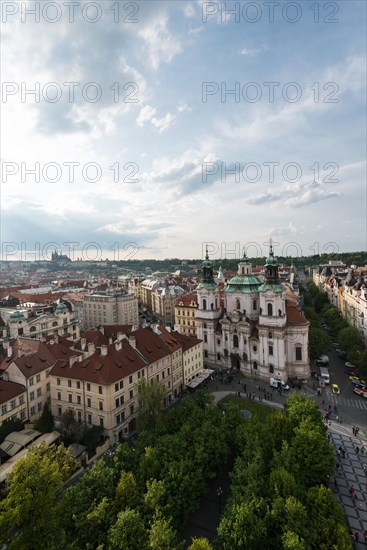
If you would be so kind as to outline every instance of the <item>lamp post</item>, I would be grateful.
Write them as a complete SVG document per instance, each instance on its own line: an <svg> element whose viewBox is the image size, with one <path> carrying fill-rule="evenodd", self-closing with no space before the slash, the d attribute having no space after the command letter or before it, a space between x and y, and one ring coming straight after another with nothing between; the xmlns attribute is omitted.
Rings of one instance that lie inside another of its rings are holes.
<svg viewBox="0 0 367 550"><path fill-rule="evenodd" d="M217 490L217 494L219 499L219 512L221 515L222 509L222 497L223 491L221 487L219 486Z"/></svg>

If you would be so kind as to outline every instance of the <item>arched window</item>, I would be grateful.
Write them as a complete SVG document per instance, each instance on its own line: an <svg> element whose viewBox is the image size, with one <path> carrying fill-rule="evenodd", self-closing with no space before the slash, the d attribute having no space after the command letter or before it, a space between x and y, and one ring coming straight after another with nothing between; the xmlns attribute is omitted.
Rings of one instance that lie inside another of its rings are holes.
<svg viewBox="0 0 367 550"><path fill-rule="evenodd" d="M257 300L254 299L253 302L253 310L256 310L257 308Z"/></svg>
<svg viewBox="0 0 367 550"><path fill-rule="evenodd" d="M211 305L211 310L214 310L214 306L212 302Z"/></svg>
<svg viewBox="0 0 367 550"><path fill-rule="evenodd" d="M240 300L238 299L236 299L236 309L239 310L240 310Z"/></svg>
<svg viewBox="0 0 367 550"><path fill-rule="evenodd" d="M253 364L253 369L256 370L257 370L258 365L256 361L254 361Z"/></svg>
<svg viewBox="0 0 367 550"><path fill-rule="evenodd" d="M36 331L36 327L35 326L31 326L33 327L30 327L30 332L35 332Z"/></svg>
<svg viewBox="0 0 367 550"><path fill-rule="evenodd" d="M302 360L302 348L298 346L296 348L296 360Z"/></svg>
<svg viewBox="0 0 367 550"><path fill-rule="evenodd" d="M272 374L274 373L274 368L272 364L270 364L269 367L269 373Z"/></svg>
<svg viewBox="0 0 367 550"><path fill-rule="evenodd" d="M268 303L267 306L267 312L268 316L272 316L273 314L273 307L271 303Z"/></svg>
<svg viewBox="0 0 367 550"><path fill-rule="evenodd" d="M217 360L220 360L221 356L220 353L217 353Z"/></svg>
<svg viewBox="0 0 367 550"><path fill-rule="evenodd" d="M207 304L206 299L203 299L203 310L206 310Z"/></svg>
<svg viewBox="0 0 367 550"><path fill-rule="evenodd" d="M206 329L207 328L207 324L204 322L203 324L203 328Z"/></svg>
<svg viewBox="0 0 367 550"><path fill-rule="evenodd" d="M233 337L233 346L236 348L238 348L238 335L235 334Z"/></svg>
<svg viewBox="0 0 367 550"><path fill-rule="evenodd" d="M255 344L253 347L253 351L256 352L257 351L257 347Z"/></svg>
<svg viewBox="0 0 367 550"><path fill-rule="evenodd" d="M58 322L56 321L55 320L52 324L52 326L58 326Z"/></svg>

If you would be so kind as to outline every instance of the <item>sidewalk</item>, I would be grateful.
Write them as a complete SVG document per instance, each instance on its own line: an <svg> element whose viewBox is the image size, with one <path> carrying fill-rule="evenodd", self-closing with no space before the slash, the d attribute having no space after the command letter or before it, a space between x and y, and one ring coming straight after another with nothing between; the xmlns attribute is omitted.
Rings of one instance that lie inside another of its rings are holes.
<svg viewBox="0 0 367 550"><path fill-rule="evenodd" d="M356 453L357 446L361 449L362 445L366 446L366 442L358 436L354 436L351 429L331 421L331 425L329 428L330 442L334 447L336 453L340 446L345 449L345 457L340 457L336 454L336 461L339 466L335 471L329 482L329 488L333 491L334 495L344 510L348 524L352 533L358 532L360 539L358 543L354 541L354 548L357 549L367 548L364 539L364 532L367 531L367 471L363 470L363 465L367 463L366 450L362 456L361 452ZM355 489L355 498L349 496L349 489L353 485Z"/></svg>

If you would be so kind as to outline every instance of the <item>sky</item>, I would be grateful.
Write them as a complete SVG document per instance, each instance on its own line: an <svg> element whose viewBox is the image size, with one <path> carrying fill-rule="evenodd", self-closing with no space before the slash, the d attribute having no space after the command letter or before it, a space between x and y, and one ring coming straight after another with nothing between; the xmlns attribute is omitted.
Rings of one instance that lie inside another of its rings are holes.
<svg viewBox="0 0 367 550"><path fill-rule="evenodd" d="M212 259L267 255L270 237L277 255L298 256L329 252L359 251L367 248L366 213L366 3L362 1L313 2L206 2L201 0L44 2L1 2L2 63L1 116L1 259L48 260L53 249L77 259L203 258L206 244Z"/></svg>

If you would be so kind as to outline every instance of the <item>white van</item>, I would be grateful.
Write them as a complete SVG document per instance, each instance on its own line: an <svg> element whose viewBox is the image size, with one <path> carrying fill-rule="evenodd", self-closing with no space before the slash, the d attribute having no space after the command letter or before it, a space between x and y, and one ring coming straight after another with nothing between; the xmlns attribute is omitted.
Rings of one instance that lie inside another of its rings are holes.
<svg viewBox="0 0 367 550"><path fill-rule="evenodd" d="M325 383L326 384L330 384L330 377L328 369L325 367L320 367L320 375L322 379Z"/></svg>
<svg viewBox="0 0 367 550"><path fill-rule="evenodd" d="M329 357L325 355L320 355L316 360L316 364L321 365L329 365Z"/></svg>
<svg viewBox="0 0 367 550"><path fill-rule="evenodd" d="M290 389L288 384L287 384L283 381L279 379L274 378L270 378L270 386L278 389L280 387L283 389L281 390L287 391Z"/></svg>

